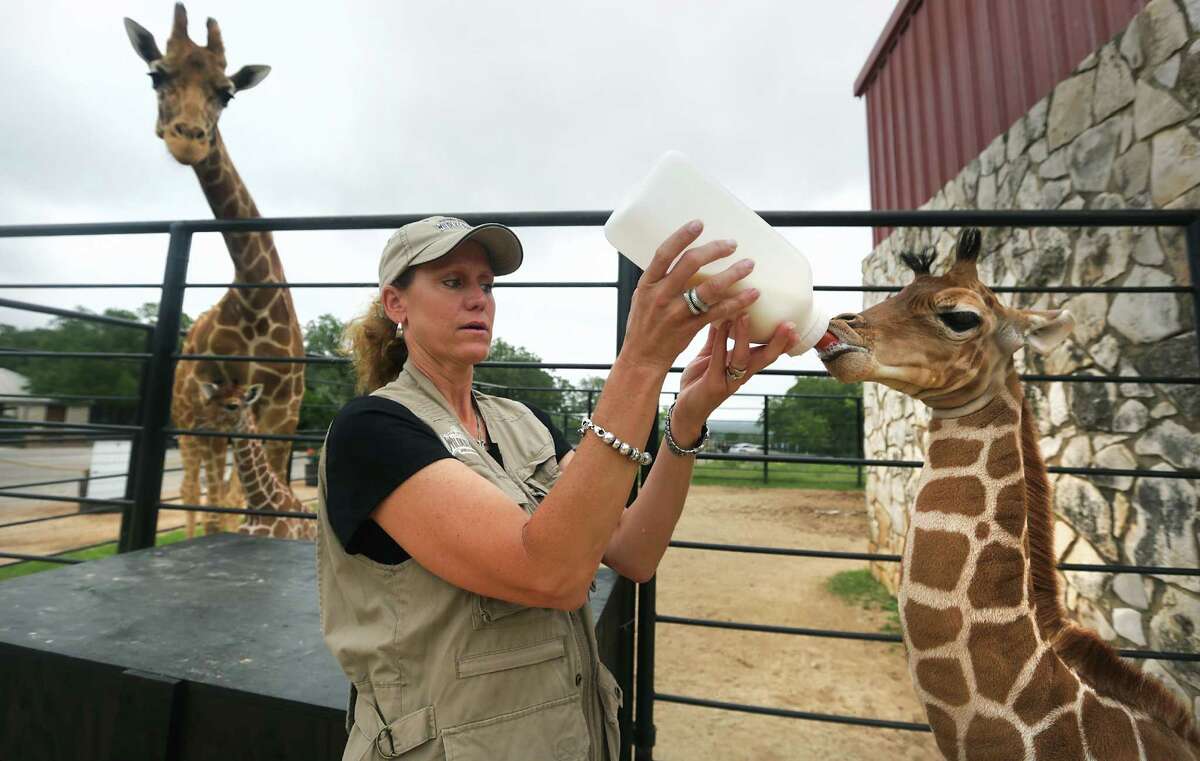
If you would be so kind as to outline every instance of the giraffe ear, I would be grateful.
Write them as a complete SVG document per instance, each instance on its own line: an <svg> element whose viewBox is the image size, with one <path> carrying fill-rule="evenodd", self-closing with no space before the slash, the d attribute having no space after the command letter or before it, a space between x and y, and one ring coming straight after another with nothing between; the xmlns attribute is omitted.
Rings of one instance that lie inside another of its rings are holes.
<svg viewBox="0 0 1200 761"><path fill-rule="evenodd" d="M1028 345L1039 353L1044 354L1048 353L1061 343L1070 333L1075 325L1074 317L1066 310L1053 310L1049 311L1027 311L1022 313L1024 320L1024 332Z"/></svg>
<svg viewBox="0 0 1200 761"><path fill-rule="evenodd" d="M124 18L124 25L128 36L135 51L145 62L152 63L162 58L162 54L159 50L152 34L143 27L129 18Z"/></svg>
<svg viewBox="0 0 1200 761"><path fill-rule="evenodd" d="M263 384L260 383L251 385L247 388L243 395L243 400L246 407L249 407L256 403L261 396L263 389Z"/></svg>
<svg viewBox="0 0 1200 761"><path fill-rule="evenodd" d="M264 65L248 65L241 68L229 78L234 87L236 92L239 92L250 89L260 83L271 72L271 67Z"/></svg>
<svg viewBox="0 0 1200 761"><path fill-rule="evenodd" d="M200 385L201 393L206 401L211 401L216 395L219 389L218 384L207 382L202 382Z"/></svg>

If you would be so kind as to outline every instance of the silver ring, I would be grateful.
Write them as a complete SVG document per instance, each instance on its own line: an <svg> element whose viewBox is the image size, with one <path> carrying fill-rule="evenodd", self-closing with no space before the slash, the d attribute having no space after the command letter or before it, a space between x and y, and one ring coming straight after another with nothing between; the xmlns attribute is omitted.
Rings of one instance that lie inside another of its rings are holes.
<svg viewBox="0 0 1200 761"><path fill-rule="evenodd" d="M727 377L730 381L737 382L741 380L745 376L747 371L744 369L738 369L731 365L726 367L726 373Z"/></svg>
<svg viewBox="0 0 1200 761"><path fill-rule="evenodd" d="M695 317L703 313L701 311L692 300L690 295L691 291L686 291L681 295L690 313Z"/></svg>
<svg viewBox="0 0 1200 761"><path fill-rule="evenodd" d="M709 311L710 305L703 301L698 295L697 288L692 288L684 293L685 300L687 301L693 314L697 315Z"/></svg>

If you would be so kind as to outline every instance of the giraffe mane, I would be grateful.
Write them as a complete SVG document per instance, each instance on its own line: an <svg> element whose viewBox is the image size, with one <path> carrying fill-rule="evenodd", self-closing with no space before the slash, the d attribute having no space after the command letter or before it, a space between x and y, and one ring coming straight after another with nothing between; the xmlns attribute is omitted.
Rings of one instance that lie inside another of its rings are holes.
<svg viewBox="0 0 1200 761"><path fill-rule="evenodd" d="M1093 631L1079 626L1066 618L1060 602L1053 544L1053 515L1051 505L1051 490L1044 461L1041 455L1031 409L1027 400L1022 399L1021 446L1026 488L1026 509L1029 546L1031 595L1034 605L1036 621L1043 635L1063 662L1096 691L1158 719L1200 751L1200 736L1186 707L1156 679L1150 678L1121 659L1117 651L1106 643Z"/></svg>

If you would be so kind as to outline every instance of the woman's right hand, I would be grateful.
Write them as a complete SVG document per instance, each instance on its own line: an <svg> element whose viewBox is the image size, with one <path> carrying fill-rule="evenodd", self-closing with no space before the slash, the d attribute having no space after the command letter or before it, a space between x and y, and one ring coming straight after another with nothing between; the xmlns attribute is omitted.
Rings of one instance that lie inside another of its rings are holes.
<svg viewBox="0 0 1200 761"><path fill-rule="evenodd" d="M705 313L693 316L683 296L689 282L703 265L731 255L736 249L736 242L728 240L713 241L685 252L671 269L671 264L701 233L704 227L698 219L680 228L659 246L650 264L640 279L633 295L622 353L630 360L658 370L666 370L687 347L699 331L709 324L732 318L749 307L760 296L756 289L745 289L735 294L727 293L730 287L753 271L753 262L747 258L739 261L697 286L697 296L711 308Z"/></svg>

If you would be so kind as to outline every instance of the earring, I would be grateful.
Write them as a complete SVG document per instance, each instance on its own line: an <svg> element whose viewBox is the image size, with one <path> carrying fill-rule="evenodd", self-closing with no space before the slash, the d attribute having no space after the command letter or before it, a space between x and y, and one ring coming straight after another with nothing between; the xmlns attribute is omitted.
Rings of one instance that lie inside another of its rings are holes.
<svg viewBox="0 0 1200 761"><path fill-rule="evenodd" d="M404 328L402 323L397 323L395 330L395 339L403 339L404 335Z"/></svg>

